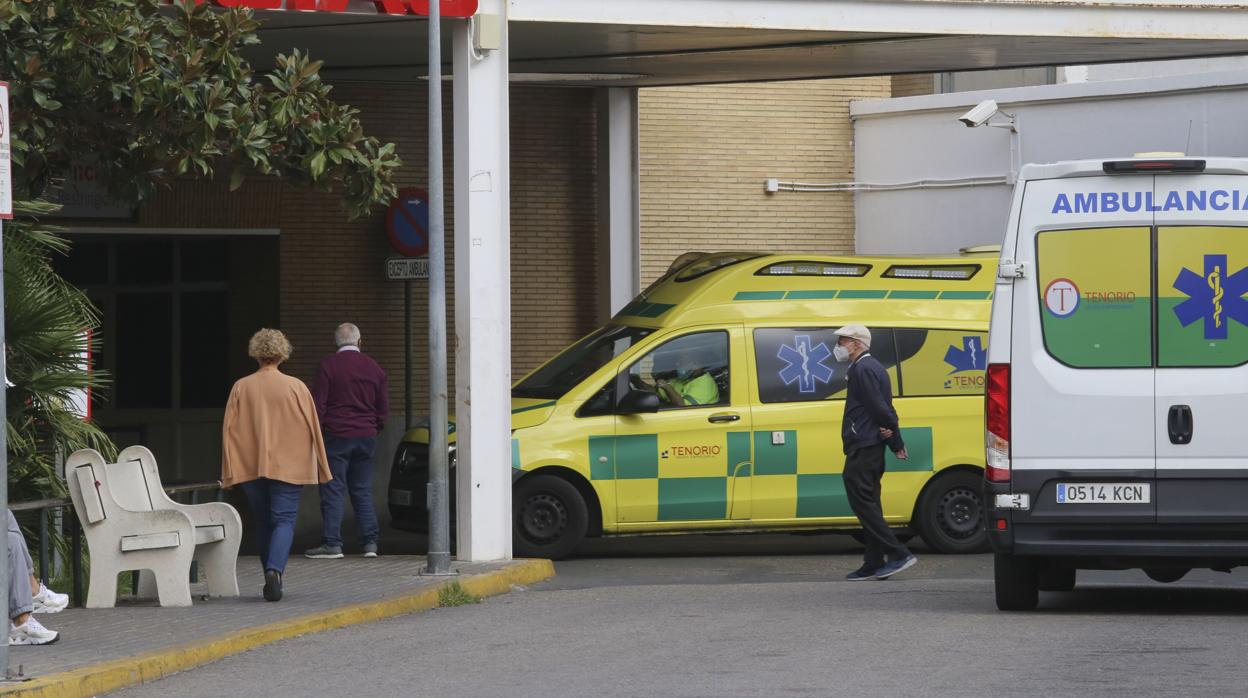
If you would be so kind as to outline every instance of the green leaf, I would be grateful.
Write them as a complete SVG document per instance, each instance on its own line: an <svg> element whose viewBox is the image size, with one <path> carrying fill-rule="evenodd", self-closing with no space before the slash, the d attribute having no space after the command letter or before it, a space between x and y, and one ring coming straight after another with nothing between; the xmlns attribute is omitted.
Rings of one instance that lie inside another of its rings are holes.
<svg viewBox="0 0 1248 698"><path fill-rule="evenodd" d="M308 63L300 72L298 77L301 79L306 79L317 73L323 65L324 61L319 60Z"/></svg>

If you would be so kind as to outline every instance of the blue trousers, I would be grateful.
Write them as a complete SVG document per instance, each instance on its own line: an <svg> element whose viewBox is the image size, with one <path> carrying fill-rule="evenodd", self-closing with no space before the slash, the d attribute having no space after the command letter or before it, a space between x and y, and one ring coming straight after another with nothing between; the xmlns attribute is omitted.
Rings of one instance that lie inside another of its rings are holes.
<svg viewBox="0 0 1248 698"><path fill-rule="evenodd" d="M379 539L379 525L372 498L373 460L376 438L345 438L326 435L324 439L330 468L333 479L319 486L323 524L322 542L327 545L342 546L341 527L344 510L344 495L349 495L359 531L361 544L374 543Z"/></svg>
<svg viewBox="0 0 1248 698"><path fill-rule="evenodd" d="M292 544L302 486L265 478L261 478L241 484L255 518L259 557L264 569L284 572Z"/></svg>

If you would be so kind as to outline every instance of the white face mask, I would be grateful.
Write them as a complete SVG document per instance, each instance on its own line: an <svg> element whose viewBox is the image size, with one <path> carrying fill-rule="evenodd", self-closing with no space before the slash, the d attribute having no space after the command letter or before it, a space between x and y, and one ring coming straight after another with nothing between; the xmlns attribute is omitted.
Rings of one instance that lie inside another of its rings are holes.
<svg viewBox="0 0 1248 698"><path fill-rule="evenodd" d="M850 358L850 352L847 346L838 344L833 347L833 356L836 361L841 362L847 362Z"/></svg>

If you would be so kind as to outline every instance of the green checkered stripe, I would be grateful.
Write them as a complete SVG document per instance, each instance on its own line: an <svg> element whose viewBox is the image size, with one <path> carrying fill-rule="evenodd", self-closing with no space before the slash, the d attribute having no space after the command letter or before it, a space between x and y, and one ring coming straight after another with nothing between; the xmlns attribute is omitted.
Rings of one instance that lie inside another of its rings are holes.
<svg viewBox="0 0 1248 698"><path fill-rule="evenodd" d="M805 472L821 469L818 462L807 462L799 473L799 433L795 430L784 430L783 444L773 444L772 431L726 432L723 448L724 471L722 476L660 477L659 435L590 436L588 446L592 481L657 481L657 502L619 502L629 506L657 504L657 521L722 520L728 517L729 478L754 478L756 497L764 490L758 486L766 485L766 491L787 491L796 493L787 516L801 518L852 516L840 472ZM933 468L932 430L929 426L901 430L911 458L903 462L888 452L886 466L889 472L930 472ZM806 455L809 460L818 456ZM830 471L833 464L824 466Z"/></svg>
<svg viewBox="0 0 1248 698"><path fill-rule="evenodd" d="M735 293L734 301L820 300L859 300L882 299L909 300L990 300L993 296L991 291L945 291L921 290L858 289L844 290L807 290L743 291Z"/></svg>

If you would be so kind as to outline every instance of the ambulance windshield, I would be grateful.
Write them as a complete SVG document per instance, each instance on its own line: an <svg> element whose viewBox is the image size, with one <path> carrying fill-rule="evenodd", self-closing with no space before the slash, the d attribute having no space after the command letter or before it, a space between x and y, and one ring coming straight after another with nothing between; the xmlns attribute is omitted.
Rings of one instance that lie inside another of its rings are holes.
<svg viewBox="0 0 1248 698"><path fill-rule="evenodd" d="M610 361L651 333L652 329L616 325L611 325L600 329L570 347L514 387L511 395L518 398L558 399Z"/></svg>

